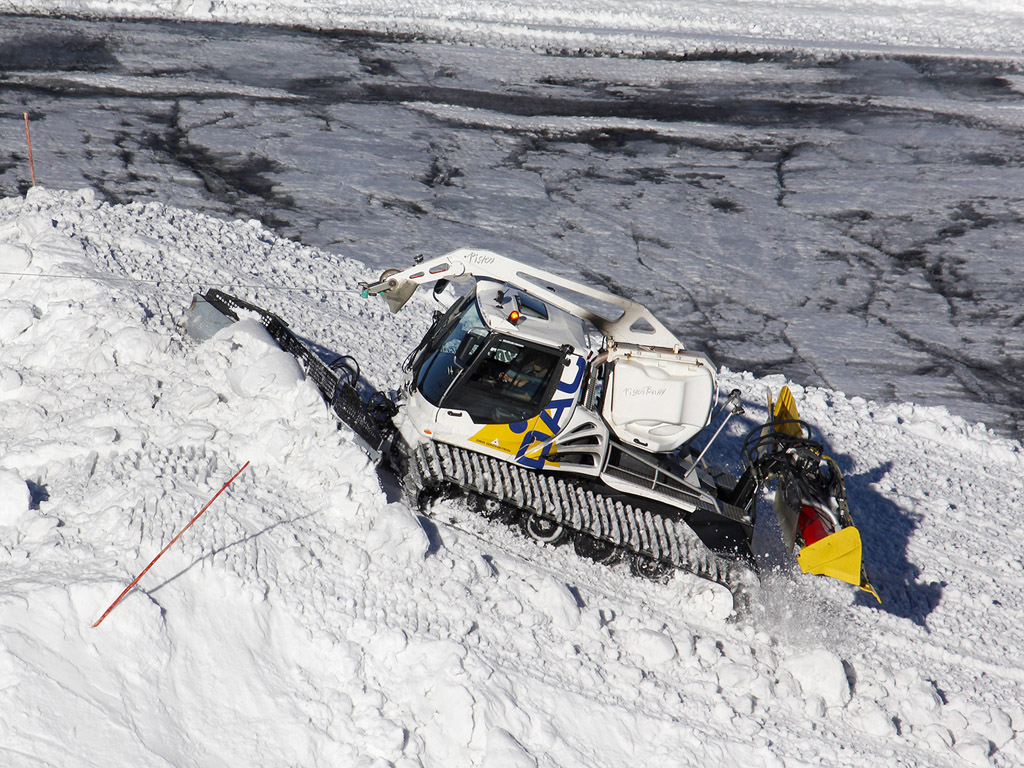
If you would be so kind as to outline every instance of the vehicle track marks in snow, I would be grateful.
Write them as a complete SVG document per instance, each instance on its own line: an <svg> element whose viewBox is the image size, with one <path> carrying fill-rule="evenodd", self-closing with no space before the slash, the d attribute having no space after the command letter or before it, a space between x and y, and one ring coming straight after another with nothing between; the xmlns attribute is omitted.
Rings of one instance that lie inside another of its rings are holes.
<svg viewBox="0 0 1024 768"><path fill-rule="evenodd" d="M245 222L226 223L162 205L111 206L88 194L36 190L27 197L0 201L0 259L18 260L20 276L0 275L0 486L16 506L0 506L0 695L7 757L26 753L52 764L78 766L115 753L126 763L192 766L210 758L228 764L505 765L740 764L961 765L968 759L1003 767L1022 763L1018 607L1024 569L1012 533L1019 522L1021 446L937 408L883 404L791 384L806 417L818 425L847 474L853 510L885 605L862 604L851 587L797 574L794 564L766 574L757 613L728 623L714 587L680 573L668 584L649 583L526 539L455 504L439 504L426 524L402 503L389 503L375 469L300 374L268 378L276 348L245 323L202 345L181 340L176 326L192 288L170 280L185 267L197 282L320 280L331 287L354 286L365 268L286 241ZM328 354L372 349L366 378L394 387L402 360L430 319L430 303L414 296L402 322L347 293L283 292L260 287L253 292ZM87 629L111 598L247 459L253 464L98 630ZM762 390L786 380L723 372L723 387L748 391L751 418L760 411ZM166 290L109 280L108 250L116 248L129 274L168 281ZM52 281L40 276L59 267L97 280ZM75 744L47 738L55 721L79 734ZM724 450L742 439L739 427L724 437ZM163 244L152 252L135 235Z"/></svg>

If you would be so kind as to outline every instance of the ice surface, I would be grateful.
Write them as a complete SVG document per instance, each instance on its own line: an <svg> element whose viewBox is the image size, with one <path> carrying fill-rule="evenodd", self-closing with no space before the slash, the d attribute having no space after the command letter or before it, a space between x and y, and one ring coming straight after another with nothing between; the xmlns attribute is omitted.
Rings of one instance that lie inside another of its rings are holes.
<svg viewBox="0 0 1024 768"><path fill-rule="evenodd" d="M0 39L6 81L0 100L12 115L31 107L37 175L44 184L69 190L93 184L107 202L163 202L235 220L260 220L275 233L364 261L366 276L462 245L479 245L641 299L691 348L708 352L719 365L789 378L879 401L939 405L1019 439L1024 348L1021 320L1024 197L1018 159L1024 155L1021 64L1015 60L913 55L894 41L882 57L781 49L762 55L743 45L681 56L652 47L640 59L606 48L599 57L578 51L446 45L391 37L207 24L96 22L19 17L6 20ZM118 245L129 257L173 261L179 280L193 268L176 244L140 232ZM326 290L315 270L298 273L274 255L263 283ZM17 195L28 188L24 152L0 167L0 192ZM873 14L846 3L836 22ZM645 23L660 24L673 3L645 14ZM765 5L730 5L732 12L765 13ZM49 222L19 222L44 236ZM968 15L1007 7L957 7ZM94 364L113 364L105 353Z"/></svg>

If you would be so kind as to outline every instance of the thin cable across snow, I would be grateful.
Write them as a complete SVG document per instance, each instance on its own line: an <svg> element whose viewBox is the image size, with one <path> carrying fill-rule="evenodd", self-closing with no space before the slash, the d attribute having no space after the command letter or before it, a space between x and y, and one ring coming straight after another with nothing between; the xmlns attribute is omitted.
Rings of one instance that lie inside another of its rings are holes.
<svg viewBox="0 0 1024 768"><path fill-rule="evenodd" d="M166 278L154 279L105 276L36 273L27 272L0 271L0 275L15 277L30 277L44 279L60 279L102 281L148 284L167 284L186 287L192 287L199 284L195 281L178 280ZM356 289L337 289L297 286L259 284L225 283L219 284L222 288L255 290L284 291L296 293L307 293L316 292L328 294L356 294L360 292Z"/></svg>

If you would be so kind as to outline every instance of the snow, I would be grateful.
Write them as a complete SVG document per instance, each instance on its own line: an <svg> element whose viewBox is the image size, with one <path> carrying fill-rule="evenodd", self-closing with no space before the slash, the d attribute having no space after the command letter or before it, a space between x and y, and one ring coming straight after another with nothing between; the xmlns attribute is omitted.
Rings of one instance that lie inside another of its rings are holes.
<svg viewBox="0 0 1024 768"><path fill-rule="evenodd" d="M4 503L0 513L0 525L10 527L16 527L20 520L29 510L31 496L28 486L16 471L3 468L0 472L0 498L4 499Z"/></svg>
<svg viewBox="0 0 1024 768"><path fill-rule="evenodd" d="M1024 47L1024 7L1016 0L818 0L800 3L778 0L661 0L657 2L586 0L560 5L531 0L498 3L491 0L297 0L158 0L0 0L0 13L72 13L90 16L162 18L359 30L489 46L640 54L653 51L674 54L740 49L751 51L840 51L870 53L899 51L920 54L1019 58Z"/></svg>
<svg viewBox="0 0 1024 768"><path fill-rule="evenodd" d="M781 668L790 674L798 683L803 694L812 703L817 696L829 707L841 707L849 704L851 696L850 684L841 659L833 653L823 648L818 648L807 652L795 654L784 661Z"/></svg>
<svg viewBox="0 0 1024 768"><path fill-rule="evenodd" d="M91 190L36 189L0 201L0 763L11 766L171 765L522 766L718 765L1011 766L1024 764L1024 554L1024 452L1021 445L937 406L879 402L772 377L723 370L723 387L742 389L748 414L731 427L717 459L733 463L742 431L763 417L763 390L791 384L804 417L818 426L843 470L881 606L847 585L800 575L782 546L767 503L755 537L765 562L761 593L738 619L721 590L684 575L654 584L531 542L448 501L426 516L397 500L349 432L337 429L313 385L255 322L245 319L199 344L182 333L183 316L194 291L221 286L276 312L322 351L357 355L367 379L388 390L401 380L400 364L429 322L430 304L416 296L399 319L359 296L358 281L371 276L360 262L280 238L254 221L226 221L158 203L107 204ZM1011 0L862 0L609 3L380 2L0 0L0 12L160 17L360 29L486 46L668 56L727 50L935 54L1019 59L1024 48L1024 6ZM252 463L97 629L90 627L122 589L247 460ZM997 249L964 265L997 283L1012 279ZM825 180L798 200L804 208L856 207L856 200L828 197ZM452 105L444 114L451 120L530 121ZM911 181L895 179L891 193L894 214ZM923 307L899 321L909 329L929 322ZM1017 121L994 107L985 119L1016 129ZM580 128L578 119L543 118L553 127ZM793 168L817 162L810 152L792 159Z"/></svg>
<svg viewBox="0 0 1024 768"><path fill-rule="evenodd" d="M1021 439L1019 369L1024 363L1024 336L1018 332L1024 262L1005 256L1021 251L1024 185L1018 169L1024 122L1015 63L903 56L802 56L783 51L760 58L742 48L686 58L565 55L294 29L207 24L7 17L0 53L8 114L14 115L11 161L0 165L0 194L23 194L29 184L20 113L30 112L36 174L47 187L73 190L92 184L107 202L159 201L232 219L260 219L277 233L359 259L378 272L413 254L434 254L469 243L640 297L694 349L735 370L784 373L795 380L880 400L937 405ZM130 247L155 253L142 235Z"/></svg>
<svg viewBox="0 0 1024 768"><path fill-rule="evenodd" d="M401 379L400 363L429 320L430 303L417 295L399 318L358 295L357 282L366 276L360 263L284 240L250 222L227 222L159 204L107 205L88 190L62 192L36 187L24 197L0 200L0 251L19 266L0 275L3 356L0 383L0 747L5 765L302 765L429 766L807 765L1008 766L1024 762L1023 559L1018 545L1024 511L1022 446L936 407L881 403L791 383L804 416L819 426L845 472L871 575L885 602L879 607L847 585L800 575L781 549L768 506L757 527L768 568L751 611L736 619L722 590L682 574L663 585L578 559L569 548L543 548L448 501L427 518L392 498L349 431L338 429L312 385L254 321L244 319L198 344L180 328L192 293L203 286L230 287L281 315L324 350L365 357L368 377L389 389ZM247 460L253 462L96 630L90 627L123 588ZM753 424L766 388L785 380L723 371L724 385L743 389ZM745 425L735 425L724 452L733 450ZM260 287L287 280L296 290Z"/></svg>

